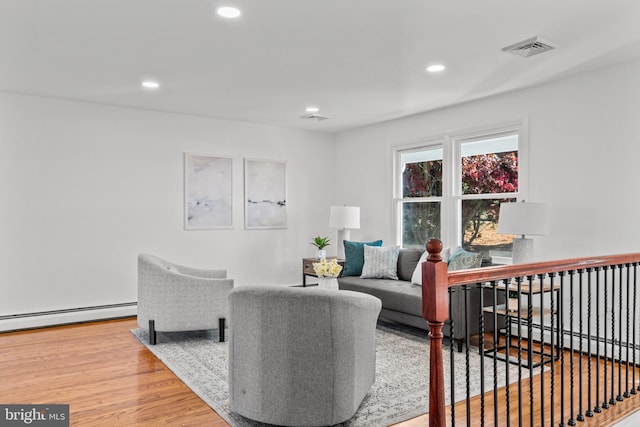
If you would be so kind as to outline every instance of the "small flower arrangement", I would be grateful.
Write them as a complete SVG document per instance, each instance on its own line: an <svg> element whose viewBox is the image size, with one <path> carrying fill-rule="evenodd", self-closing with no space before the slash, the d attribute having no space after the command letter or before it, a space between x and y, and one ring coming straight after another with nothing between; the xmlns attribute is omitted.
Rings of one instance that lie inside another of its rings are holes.
<svg viewBox="0 0 640 427"><path fill-rule="evenodd" d="M342 267L335 258L328 261L323 258L318 262L313 264L314 271L316 275L320 278L337 278L340 274Z"/></svg>

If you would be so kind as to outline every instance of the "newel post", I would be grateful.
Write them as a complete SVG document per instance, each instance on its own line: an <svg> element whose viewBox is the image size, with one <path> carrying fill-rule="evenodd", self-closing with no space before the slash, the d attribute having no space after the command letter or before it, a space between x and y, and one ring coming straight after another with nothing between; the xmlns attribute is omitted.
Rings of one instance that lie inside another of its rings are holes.
<svg viewBox="0 0 640 427"><path fill-rule="evenodd" d="M440 254L443 246L441 241L437 239L429 239L425 246L429 256L422 266L422 316L429 323L430 351L429 406L429 427L446 427L444 383L443 356L442 338L443 338L442 328L448 317L448 279L447 264L443 262Z"/></svg>

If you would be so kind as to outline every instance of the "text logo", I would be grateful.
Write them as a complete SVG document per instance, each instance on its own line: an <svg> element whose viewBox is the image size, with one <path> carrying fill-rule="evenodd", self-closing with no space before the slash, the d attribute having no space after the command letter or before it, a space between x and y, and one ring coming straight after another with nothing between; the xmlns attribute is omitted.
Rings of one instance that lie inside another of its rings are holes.
<svg viewBox="0 0 640 427"><path fill-rule="evenodd" d="M19 404L4 405L0 404L0 427L19 426L58 427L70 427L69 416L69 404L29 405L17 405Z"/></svg>

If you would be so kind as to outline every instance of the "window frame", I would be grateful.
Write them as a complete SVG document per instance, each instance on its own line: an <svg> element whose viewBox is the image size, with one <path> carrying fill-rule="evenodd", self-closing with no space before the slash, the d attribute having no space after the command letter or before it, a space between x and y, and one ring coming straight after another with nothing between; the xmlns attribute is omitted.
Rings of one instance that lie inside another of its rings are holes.
<svg viewBox="0 0 640 427"><path fill-rule="evenodd" d="M395 226L395 241L397 245L402 245L403 228L402 230L403 207L404 203L439 202L441 219L446 210L444 206L445 202L445 196L449 183L449 177L445 174L444 167L445 157L447 156L446 139L440 138L438 139L430 139L394 147L393 183L393 202L394 210L393 219ZM436 150L443 149L443 155L442 196L413 197L407 198L403 197L403 172L402 155L408 153L432 150ZM441 240L446 231L441 225Z"/></svg>
<svg viewBox="0 0 640 427"><path fill-rule="evenodd" d="M448 133L434 137L421 139L416 141L392 146L393 156L393 192L392 196L393 204L393 222L395 230L395 244L403 246L402 207L405 202L437 201L441 203L441 237L444 247L456 247L462 245L462 200L475 199L514 198L519 201L527 198L528 192L528 120L524 119L496 125L481 127L464 131ZM465 143L501 137L510 135L518 135L518 191L509 193L473 194L463 195L461 184L461 157L462 145ZM439 148L443 149L442 197L402 198L402 154Z"/></svg>

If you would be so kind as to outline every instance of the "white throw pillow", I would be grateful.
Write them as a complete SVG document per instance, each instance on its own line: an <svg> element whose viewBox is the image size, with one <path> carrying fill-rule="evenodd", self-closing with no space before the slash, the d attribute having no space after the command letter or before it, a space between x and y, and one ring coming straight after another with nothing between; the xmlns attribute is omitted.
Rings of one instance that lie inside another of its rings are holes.
<svg viewBox="0 0 640 427"><path fill-rule="evenodd" d="M412 275L412 284L422 285L422 264L426 261L429 254L426 250L420 258ZM450 249L448 248L444 248L441 253L442 261L447 262L449 257Z"/></svg>
<svg viewBox="0 0 640 427"><path fill-rule="evenodd" d="M364 263L362 271L361 278L381 278L397 280L397 266L399 251L400 250L399 246L391 247L379 247L364 245Z"/></svg>

